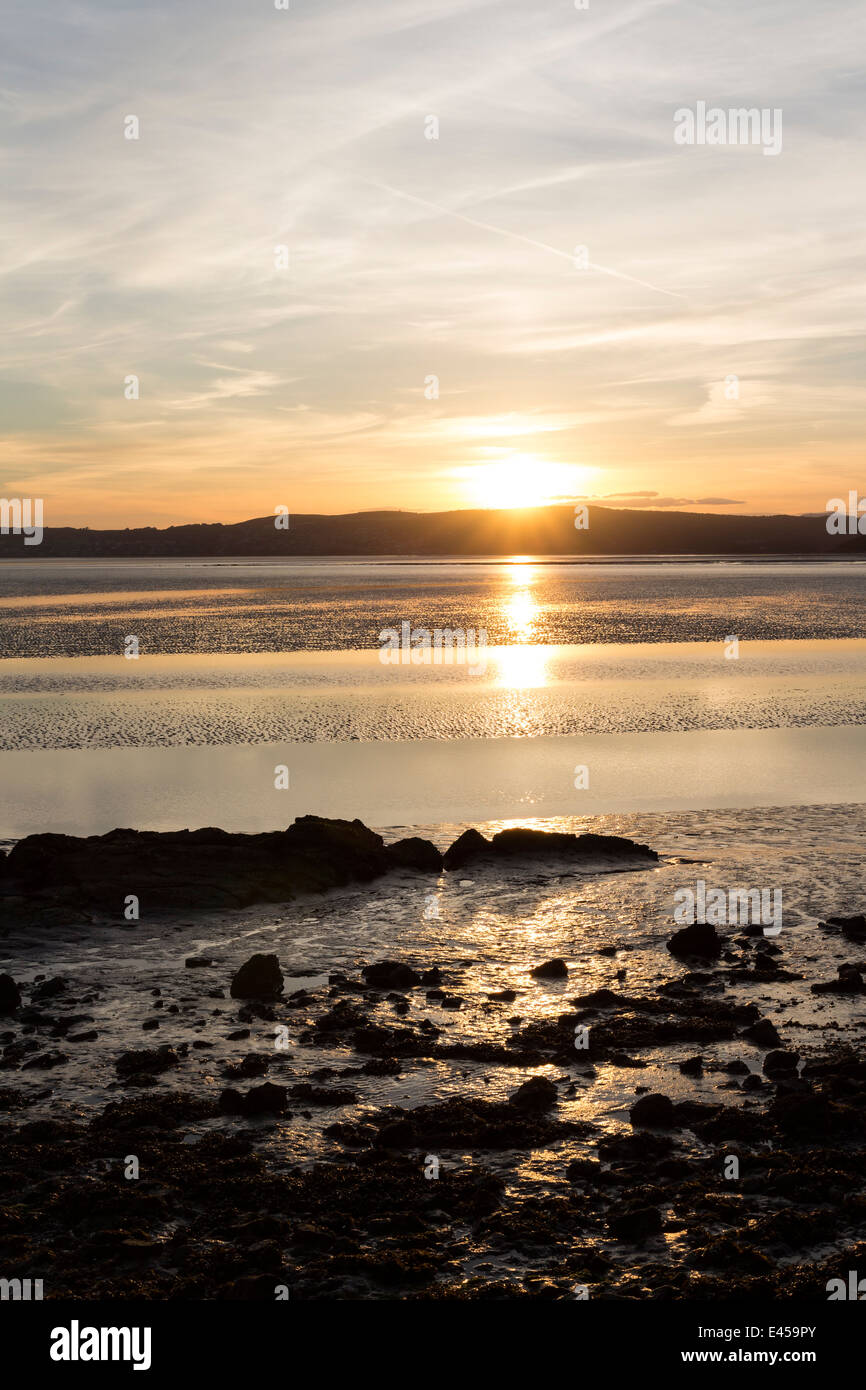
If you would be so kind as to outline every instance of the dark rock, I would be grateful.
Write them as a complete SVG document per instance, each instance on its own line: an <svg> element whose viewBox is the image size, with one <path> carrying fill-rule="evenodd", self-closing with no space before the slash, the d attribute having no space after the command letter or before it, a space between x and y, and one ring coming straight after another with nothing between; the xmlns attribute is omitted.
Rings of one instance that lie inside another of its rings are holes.
<svg viewBox="0 0 866 1390"><path fill-rule="evenodd" d="M296 1083L290 1089L289 1094L291 1098L305 1101L310 1104L326 1107L339 1107L356 1103L358 1098L356 1092L348 1088L314 1086L310 1083Z"/></svg>
<svg viewBox="0 0 866 1390"><path fill-rule="evenodd" d="M64 1064L69 1060L68 1055L58 1051L54 1050L39 1055L30 1059L22 1064L22 1070L31 1068L38 1069L50 1069L56 1066Z"/></svg>
<svg viewBox="0 0 866 1390"><path fill-rule="evenodd" d="M628 1006L630 1001L626 997L619 995L607 988L601 988L583 996L579 996L571 1001L577 1008L604 1008L613 1007L622 1008Z"/></svg>
<svg viewBox="0 0 866 1390"><path fill-rule="evenodd" d="M780 1046L782 1040L772 1022L765 1018L761 1018L744 1030L741 1036L758 1046L770 1048Z"/></svg>
<svg viewBox="0 0 866 1390"><path fill-rule="evenodd" d="M786 1074L795 1072L799 1061L798 1053L781 1050L773 1050L767 1054L763 1064L763 1070L765 1074L770 1075Z"/></svg>
<svg viewBox="0 0 866 1390"><path fill-rule="evenodd" d="M8 974L0 974L0 1015L8 1015L13 1013L21 1003L21 996L19 988L13 978Z"/></svg>
<svg viewBox="0 0 866 1390"><path fill-rule="evenodd" d="M525 1081L510 1098L510 1103L524 1110L541 1112L550 1109L557 1101L557 1090L555 1084L547 1078L537 1076Z"/></svg>
<svg viewBox="0 0 866 1390"><path fill-rule="evenodd" d="M386 847L386 851L395 866L408 868L423 872L439 873L443 866L443 855L432 843L419 837L408 837L400 840Z"/></svg>
<svg viewBox="0 0 866 1390"><path fill-rule="evenodd" d="M517 827L499 832L489 841L475 829L466 830L445 853L443 866L451 871L473 861L500 858L563 858L582 861L598 860L620 862L640 861L650 863L658 862L657 852L624 837L590 834L575 835Z"/></svg>
<svg viewBox="0 0 866 1390"><path fill-rule="evenodd" d="M667 949L676 956L696 956L708 958L717 957L721 954L723 944L713 925L708 923L695 923L676 932L667 943Z"/></svg>
<svg viewBox="0 0 866 1390"><path fill-rule="evenodd" d="M630 1110L630 1118L633 1126L650 1128L667 1129L674 1127L674 1107L670 1098L662 1094L652 1093L641 1097L633 1104Z"/></svg>
<svg viewBox="0 0 866 1390"><path fill-rule="evenodd" d="M244 1094L232 1088L225 1089L221 1094L219 1100L219 1108L225 1113L253 1116L264 1114L284 1114L287 1110L287 1091L285 1086L265 1082L260 1086L252 1088Z"/></svg>
<svg viewBox="0 0 866 1390"><path fill-rule="evenodd" d="M488 855L490 851L490 842L475 829L466 829L443 855L443 864L445 869L451 870L459 868L471 860Z"/></svg>
<svg viewBox="0 0 866 1390"><path fill-rule="evenodd" d="M608 1227L617 1239L641 1242L650 1236L661 1232L663 1228L662 1215L658 1208L650 1206L629 1205L610 1212L608 1216Z"/></svg>
<svg viewBox="0 0 866 1390"><path fill-rule="evenodd" d="M421 983L421 976L415 970L401 962L386 960L364 967L361 973L367 984L376 988L399 989L408 989Z"/></svg>
<svg viewBox="0 0 866 1390"><path fill-rule="evenodd" d="M55 977L43 981L35 986L31 994L32 1001L40 1001L55 997L66 990L66 981L60 977Z"/></svg>
<svg viewBox="0 0 866 1390"><path fill-rule="evenodd" d="M171 1047L166 1046L155 1050L130 1050L121 1055L115 1062L115 1068L119 1077L124 1078L137 1074L154 1075L159 1074L179 1064L178 1054Z"/></svg>
<svg viewBox="0 0 866 1390"><path fill-rule="evenodd" d="M695 1076L701 1074L703 1070L703 1059L700 1055L686 1059L679 1064L679 1069L682 1074Z"/></svg>
<svg viewBox="0 0 866 1390"><path fill-rule="evenodd" d="M832 916L827 918L825 923L820 924L824 927L830 927L839 931L845 938L858 943L866 942L866 916L860 914L851 916Z"/></svg>
<svg viewBox="0 0 866 1390"><path fill-rule="evenodd" d="M82 838L52 834L28 836L15 845L8 858L8 876L31 894L62 896L67 909L89 905L120 916L124 897L133 888L150 911L160 911L183 907L236 907L258 902L285 902L301 892L321 891L358 880L367 881L394 867L381 838L361 823L307 816L297 819L288 830L258 834L234 834L215 828L161 832L116 829L105 835Z"/></svg>
<svg viewBox="0 0 866 1390"><path fill-rule="evenodd" d="M561 958L553 958L533 968L530 973L533 977L557 979L567 978L569 973L567 963Z"/></svg>
<svg viewBox="0 0 866 1390"><path fill-rule="evenodd" d="M193 956L185 959L185 968L206 968L211 966L215 963L212 958L204 956Z"/></svg>
<svg viewBox="0 0 866 1390"><path fill-rule="evenodd" d="M264 1075L268 1071L270 1063L269 1058L255 1053L249 1053L237 1063L226 1063L223 1069L224 1074L235 1079L246 1079L256 1076Z"/></svg>
<svg viewBox="0 0 866 1390"><path fill-rule="evenodd" d="M232 998L253 999L273 999L279 997L283 989L283 977L277 956L273 954L257 953L247 960L232 978L230 990Z"/></svg>
<svg viewBox="0 0 866 1390"><path fill-rule="evenodd" d="M838 979L834 981L822 982L811 986L811 992L815 994L831 993L836 994L861 994L866 993L866 987L860 969L854 964L838 966Z"/></svg>

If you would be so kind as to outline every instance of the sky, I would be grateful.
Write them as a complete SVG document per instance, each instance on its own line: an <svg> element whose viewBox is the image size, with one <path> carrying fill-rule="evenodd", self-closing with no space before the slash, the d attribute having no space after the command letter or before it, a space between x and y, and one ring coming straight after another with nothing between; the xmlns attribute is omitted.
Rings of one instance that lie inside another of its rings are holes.
<svg viewBox="0 0 866 1390"><path fill-rule="evenodd" d="M591 499L619 506L739 512L815 512L862 481L865 82L857 67L866 36L862 1L658 0L464 0L291 0L287 11L270 0L6 0L0 71L0 316L0 485L3 497L43 497L46 525L134 526L241 520L275 511L335 513L380 508L431 510ZM698 105L781 111L779 153L757 144L677 144L675 113Z"/></svg>

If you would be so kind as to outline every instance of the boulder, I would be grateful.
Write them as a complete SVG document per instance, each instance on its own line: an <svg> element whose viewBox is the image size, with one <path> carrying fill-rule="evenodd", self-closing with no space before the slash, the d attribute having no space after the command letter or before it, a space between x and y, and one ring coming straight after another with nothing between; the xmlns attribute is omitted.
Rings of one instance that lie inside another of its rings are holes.
<svg viewBox="0 0 866 1390"><path fill-rule="evenodd" d="M233 998L250 999L271 999L279 997L283 989L283 977L277 956L273 954L257 953L248 959L233 976L229 992Z"/></svg>
<svg viewBox="0 0 866 1390"><path fill-rule="evenodd" d="M14 1012L19 1006L21 1002L21 995L18 986L13 978L8 974L0 974L0 1015L8 1015Z"/></svg>
<svg viewBox="0 0 866 1390"><path fill-rule="evenodd" d="M511 1104L525 1110L541 1112L550 1109L557 1101L557 1090L555 1084L547 1078L537 1076L525 1081L509 1099Z"/></svg>
<svg viewBox="0 0 866 1390"><path fill-rule="evenodd" d="M852 964L838 966L838 979L831 981L818 983L811 986L811 992L815 994L831 993L836 994L861 994L866 993L866 987L859 967Z"/></svg>
<svg viewBox="0 0 866 1390"><path fill-rule="evenodd" d="M563 958L553 958L542 963L532 969L530 973L533 977L547 979L563 979L568 977L568 966Z"/></svg>
<svg viewBox="0 0 866 1390"><path fill-rule="evenodd" d="M489 854L491 849L490 842L475 829L466 829L443 855L443 867L448 870L458 869L469 861Z"/></svg>
<svg viewBox="0 0 866 1390"><path fill-rule="evenodd" d="M408 868L422 872L439 873L443 866L443 855L431 842L419 837L408 837L387 846L387 853L394 866Z"/></svg>
<svg viewBox="0 0 866 1390"><path fill-rule="evenodd" d="M704 923L695 923L676 932L667 943L667 948L674 956L696 956L706 958L718 957L722 950L722 941L712 924Z"/></svg>
<svg viewBox="0 0 866 1390"><path fill-rule="evenodd" d="M674 1105L668 1096L658 1093L653 1093L640 1097L630 1108L630 1119L633 1126L650 1128L667 1129L674 1127Z"/></svg>
<svg viewBox="0 0 866 1390"><path fill-rule="evenodd" d="M776 1049L768 1053L763 1064L763 1070L766 1075L779 1075L792 1074L796 1071L800 1056L795 1052Z"/></svg>
<svg viewBox="0 0 866 1390"><path fill-rule="evenodd" d="M640 1243L650 1236L661 1232L663 1228L662 1214L658 1208L650 1206L627 1205L608 1213L608 1226L611 1232L616 1238Z"/></svg>
<svg viewBox="0 0 866 1390"><path fill-rule="evenodd" d="M769 1019L761 1018L744 1030L741 1036L755 1044L756 1046L770 1048L780 1046L782 1040L777 1030Z"/></svg>
<svg viewBox="0 0 866 1390"><path fill-rule="evenodd" d="M496 833L489 841L475 829L466 830L445 853L444 868L451 870L478 859L534 859L555 858L588 863L594 861L621 863L639 861L647 864L658 862L658 854L648 847L619 836L549 832L528 828L517 827Z"/></svg>
<svg viewBox="0 0 866 1390"><path fill-rule="evenodd" d="M403 962L384 960L365 967L361 972L367 984L376 988L404 990L411 988L421 983L421 975Z"/></svg>
<svg viewBox="0 0 866 1390"><path fill-rule="evenodd" d="M219 1099L219 1108L224 1113L251 1116L266 1114L284 1114L287 1110L287 1087L268 1082L242 1093L233 1088L227 1088L221 1092Z"/></svg>
<svg viewBox="0 0 866 1390"><path fill-rule="evenodd" d="M124 1078L134 1075L155 1075L177 1066L180 1061L175 1051L169 1045L155 1050L144 1049L126 1051L115 1061L115 1068L119 1077Z"/></svg>
<svg viewBox="0 0 866 1390"><path fill-rule="evenodd" d="M848 916L830 916L822 926L828 926L838 931L847 939L859 943L866 942L866 917L862 914Z"/></svg>

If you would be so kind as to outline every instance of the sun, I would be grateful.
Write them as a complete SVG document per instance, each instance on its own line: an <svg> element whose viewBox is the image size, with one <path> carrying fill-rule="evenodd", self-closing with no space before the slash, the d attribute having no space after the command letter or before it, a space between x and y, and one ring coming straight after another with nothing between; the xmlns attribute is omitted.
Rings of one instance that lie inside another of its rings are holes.
<svg viewBox="0 0 866 1390"><path fill-rule="evenodd" d="M479 465L467 471L467 485L476 504L489 508L517 509L543 506L554 501L569 500L585 492L587 469L579 465L569 465L542 459L530 453L519 453L495 462Z"/></svg>

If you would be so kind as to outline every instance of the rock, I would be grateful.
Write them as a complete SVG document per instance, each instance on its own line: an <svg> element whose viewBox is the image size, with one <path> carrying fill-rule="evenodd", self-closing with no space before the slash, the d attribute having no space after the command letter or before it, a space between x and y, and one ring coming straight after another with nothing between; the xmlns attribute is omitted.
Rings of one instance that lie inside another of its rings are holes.
<svg viewBox="0 0 866 1390"><path fill-rule="evenodd" d="M268 1057L253 1053L248 1053L239 1062L231 1063L226 1063L223 1069L224 1074L232 1078L245 1079L265 1074L268 1070L270 1063Z"/></svg>
<svg viewBox="0 0 866 1390"><path fill-rule="evenodd" d="M604 1008L613 1007L622 1008L628 1005L628 999L607 988L601 988L588 994L576 997L571 1002L578 1008Z"/></svg>
<svg viewBox="0 0 866 1390"><path fill-rule="evenodd" d="M316 1086L310 1083L295 1083L289 1091L290 1098L301 1100L310 1104L326 1107L340 1107L357 1103L358 1096L356 1092L348 1088Z"/></svg>
<svg viewBox="0 0 866 1390"><path fill-rule="evenodd" d="M445 869L450 870L459 868L469 861L488 854L490 850L490 842L475 829L466 829L443 855L443 865Z"/></svg>
<svg viewBox="0 0 866 1390"><path fill-rule="evenodd" d="M679 1063L679 1069L682 1074L695 1076L703 1073L703 1058L699 1055L687 1059Z"/></svg>
<svg viewBox="0 0 866 1390"><path fill-rule="evenodd" d="M20 991L14 979L8 974L0 974L0 1015L8 1015L13 1013L19 1006L21 1002L21 996Z"/></svg>
<svg viewBox="0 0 866 1390"><path fill-rule="evenodd" d="M838 966L838 979L834 981L822 982L811 986L811 992L815 994L829 993L840 994L861 994L866 993L866 987L860 969L854 964Z"/></svg>
<svg viewBox="0 0 866 1390"><path fill-rule="evenodd" d="M562 979L568 977L568 966L563 958L553 958L533 968L530 973L533 977L540 978Z"/></svg>
<svg viewBox="0 0 866 1390"><path fill-rule="evenodd" d="M283 989L283 976L279 966L278 957L274 954L257 953L248 959L233 976L229 992L233 998L252 999L273 999L279 997Z"/></svg>
<svg viewBox="0 0 866 1390"><path fill-rule="evenodd" d="M711 923L696 923L676 932L667 943L667 948L674 956L697 956L707 958L718 957L722 950L722 941Z"/></svg>
<svg viewBox="0 0 866 1390"><path fill-rule="evenodd" d="M253 834L234 834L215 828L161 832L116 829L105 835L82 838L52 834L28 836L16 844L8 857L8 877L30 894L62 900L67 917L72 908L88 906L121 916L124 896L133 889L151 912L188 907L237 907L259 902L286 902L302 892L316 892L387 873L394 865L380 837L361 823L307 816L298 818L288 830Z"/></svg>
<svg viewBox="0 0 866 1390"><path fill-rule="evenodd" d="M839 931L847 939L859 943L866 941L866 916L860 914L852 916L832 916L827 918L825 923L820 924L824 927L831 927Z"/></svg>
<svg viewBox="0 0 866 1390"><path fill-rule="evenodd" d="M287 1110L287 1088L283 1086L267 1082L257 1087L253 1087L244 1094L232 1088L226 1088L221 1094L219 1100L219 1109L225 1113L253 1116L264 1114L284 1114Z"/></svg>
<svg viewBox="0 0 866 1390"><path fill-rule="evenodd" d="M367 984L375 988L398 989L408 989L421 983L421 976L412 968L401 962L386 960L365 966L361 973Z"/></svg>
<svg viewBox="0 0 866 1390"><path fill-rule="evenodd" d="M662 1094L652 1093L641 1097L633 1104L630 1110L630 1117L632 1125L636 1127L667 1129L674 1127L674 1107L670 1098Z"/></svg>
<svg viewBox="0 0 866 1390"><path fill-rule="evenodd" d="M763 1064L763 1070L766 1075L790 1074L796 1071L800 1056L795 1052L780 1050L775 1050L768 1053Z"/></svg>
<svg viewBox="0 0 866 1390"><path fill-rule="evenodd" d="M525 1081L509 1099L511 1104L525 1110L541 1112L550 1109L557 1101L557 1090L555 1084L547 1078L537 1076Z"/></svg>
<svg viewBox="0 0 866 1390"><path fill-rule="evenodd" d="M122 1078L137 1074L156 1075L180 1064L177 1053L169 1045L153 1050L146 1049L138 1050L130 1050L122 1054L114 1063L118 1076Z"/></svg>
<svg viewBox="0 0 866 1390"><path fill-rule="evenodd" d="M758 1046L770 1048L780 1046L782 1041L775 1027L770 1020L763 1018L758 1020L743 1031L741 1036Z"/></svg>
<svg viewBox="0 0 866 1390"><path fill-rule="evenodd" d="M608 1216L608 1226L612 1234L619 1239L641 1242L650 1236L661 1232L663 1228L662 1214L658 1208L650 1206L634 1206L630 1205L610 1212Z"/></svg>
<svg viewBox="0 0 866 1390"><path fill-rule="evenodd" d="M204 956L192 956L185 959L185 967L190 969L195 968L206 968L211 966L215 963L212 958Z"/></svg>
<svg viewBox="0 0 866 1390"><path fill-rule="evenodd" d="M419 981L421 985L439 985L442 981L442 974L438 967L435 966L420 972Z"/></svg>
<svg viewBox="0 0 866 1390"><path fill-rule="evenodd" d="M763 1089L765 1084L760 1076L750 1073L741 1083L743 1091L751 1091Z"/></svg>
<svg viewBox="0 0 866 1390"><path fill-rule="evenodd" d="M22 1063L22 1070L30 1068L39 1069L49 1069L64 1064L69 1060L68 1055L56 1050L52 1050L32 1058L28 1061Z"/></svg>
<svg viewBox="0 0 866 1390"><path fill-rule="evenodd" d="M31 994L32 1001L40 1001L55 997L66 990L66 981L60 977L54 977L41 982L34 987Z"/></svg>
<svg viewBox="0 0 866 1390"><path fill-rule="evenodd" d="M419 837L408 837L400 840L386 847L386 852L396 867L404 867L423 872L439 873L443 866L443 855L431 842Z"/></svg>
<svg viewBox="0 0 866 1390"><path fill-rule="evenodd" d="M595 860L621 862L641 861L647 863L659 862L657 853L646 846L618 836L548 832L527 828L518 827L498 832L489 842L475 829L465 831L446 852L443 866L450 871L476 859L515 858L562 858L587 862Z"/></svg>
<svg viewBox="0 0 866 1390"><path fill-rule="evenodd" d="M510 989L505 989L500 991L490 993L486 996L490 1001L509 1002L513 1002L517 996L515 991Z"/></svg>

